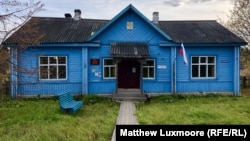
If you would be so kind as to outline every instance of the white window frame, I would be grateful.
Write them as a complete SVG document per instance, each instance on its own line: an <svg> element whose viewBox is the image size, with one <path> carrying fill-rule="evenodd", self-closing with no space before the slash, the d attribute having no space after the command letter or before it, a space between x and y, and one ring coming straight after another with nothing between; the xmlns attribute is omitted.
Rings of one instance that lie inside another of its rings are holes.
<svg viewBox="0 0 250 141"><path fill-rule="evenodd" d="M154 77L146 77L142 76L143 78L144 79L155 79L155 71L156 73L155 64L155 59L146 59L145 61L153 61L154 65L152 66L146 66L142 65L142 71L145 69L143 68L147 68L147 73L148 75L146 76L150 76L149 73L149 68L153 68L154 72L153 76L154 74ZM143 71L143 74L142 75L145 73ZM145 63L146 63L147 62L145 62Z"/></svg>
<svg viewBox="0 0 250 141"><path fill-rule="evenodd" d="M68 73L67 68L67 56L39 56L39 80L67 80L67 71ZM48 77L46 78L41 78L41 73L40 68L44 66L48 67L47 68L48 73ZM49 69L50 66L55 66L56 68L56 78L50 78L50 74ZM59 73L58 71L60 66L65 66L65 76L66 74L65 78L59 78ZM58 60L58 57L65 57L65 64L59 64ZM41 58L44 57L48 58L48 63L46 64L41 64ZM49 62L49 58L53 58L56 57L57 59L56 58L57 62L54 64L50 64Z"/></svg>
<svg viewBox="0 0 250 141"><path fill-rule="evenodd" d="M110 58L104 58L103 61L103 79L115 79L116 77L116 64L114 63L114 59ZM105 65L105 60L112 60L113 61L113 65ZM109 69L109 77L105 77L105 68L108 67ZM113 68L114 66L115 71L114 69L115 73L114 77L110 77L111 75L111 71L112 73L111 68Z"/></svg>
<svg viewBox="0 0 250 141"><path fill-rule="evenodd" d="M194 79L212 79L216 78L216 63L217 65L216 60L216 56L191 56L191 69L190 74L191 72L191 78ZM212 65L214 66L214 70L212 71L214 71L214 75L213 77L209 77L208 75L209 69L208 69L209 67L207 66ZM192 71L193 73L193 67L194 65L198 65L198 77L193 77ZM206 75L205 77L201 77L201 72L200 67L205 65L206 67ZM208 63L208 59L209 57L213 57L214 58L214 62L212 63ZM198 61L199 59L198 63L193 63L193 57L198 57ZM200 58L206 58L206 62L202 63L200 60L202 59Z"/></svg>

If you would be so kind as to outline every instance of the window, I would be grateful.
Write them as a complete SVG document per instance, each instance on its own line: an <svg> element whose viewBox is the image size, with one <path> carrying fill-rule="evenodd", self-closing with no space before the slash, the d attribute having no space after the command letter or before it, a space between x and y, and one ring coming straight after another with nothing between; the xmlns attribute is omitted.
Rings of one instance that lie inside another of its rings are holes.
<svg viewBox="0 0 250 141"><path fill-rule="evenodd" d="M192 56L192 69L191 67L192 78L215 78L216 76L216 57L214 56Z"/></svg>
<svg viewBox="0 0 250 141"><path fill-rule="evenodd" d="M39 69L40 71L39 78L43 80L57 80L66 79L67 70L66 68L67 60L65 56L43 56L39 57Z"/></svg>
<svg viewBox="0 0 250 141"><path fill-rule="evenodd" d="M106 79L115 78L116 74L116 66L113 59L104 59L103 72L104 70L103 75L104 73L104 78Z"/></svg>
<svg viewBox="0 0 250 141"><path fill-rule="evenodd" d="M155 77L155 61L153 60L146 60L145 64L143 64L143 78L146 79L154 79Z"/></svg>

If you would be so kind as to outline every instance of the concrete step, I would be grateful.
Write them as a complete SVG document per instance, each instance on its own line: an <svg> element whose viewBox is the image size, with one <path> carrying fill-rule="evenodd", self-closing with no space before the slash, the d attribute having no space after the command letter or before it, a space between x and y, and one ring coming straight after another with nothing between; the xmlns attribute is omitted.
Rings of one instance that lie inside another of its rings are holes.
<svg viewBox="0 0 250 141"><path fill-rule="evenodd" d="M141 90L139 89L118 89L117 92L117 94L141 94Z"/></svg>
<svg viewBox="0 0 250 141"><path fill-rule="evenodd" d="M114 93L113 96L113 100L118 101L145 101L147 99L145 94L142 94L140 89L123 89L119 88L117 91L117 93Z"/></svg>
<svg viewBox="0 0 250 141"><path fill-rule="evenodd" d="M135 101L133 102L140 101L146 101L146 98L140 97L113 97L113 100L116 101Z"/></svg>

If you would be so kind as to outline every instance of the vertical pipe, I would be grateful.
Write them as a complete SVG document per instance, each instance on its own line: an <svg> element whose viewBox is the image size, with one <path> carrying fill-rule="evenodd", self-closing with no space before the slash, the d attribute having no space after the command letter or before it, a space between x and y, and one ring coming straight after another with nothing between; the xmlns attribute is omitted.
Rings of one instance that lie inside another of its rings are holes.
<svg viewBox="0 0 250 141"><path fill-rule="evenodd" d="M171 68L172 74L171 72L172 77L171 75L172 81L171 79L172 83L171 81L172 87L171 85L172 89L172 92L174 96L176 93L176 47L172 47L171 49L172 51L171 52L172 68L171 66L172 70Z"/></svg>
<svg viewBox="0 0 250 141"><path fill-rule="evenodd" d="M240 61L239 48L241 47L234 47L234 94L235 96L239 96L240 94Z"/></svg>
<svg viewBox="0 0 250 141"><path fill-rule="evenodd" d="M82 76L82 94L88 94L88 49L87 47L83 47L82 50L82 71L83 69Z"/></svg>

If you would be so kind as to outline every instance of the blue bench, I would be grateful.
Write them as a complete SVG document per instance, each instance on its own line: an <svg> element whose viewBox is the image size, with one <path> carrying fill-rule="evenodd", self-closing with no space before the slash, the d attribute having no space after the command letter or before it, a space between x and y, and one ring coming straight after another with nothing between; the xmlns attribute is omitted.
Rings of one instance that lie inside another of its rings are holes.
<svg viewBox="0 0 250 141"><path fill-rule="evenodd" d="M78 101L73 99L73 95L69 92L64 92L62 93L61 93L57 95L59 99L60 110L63 112L75 113L76 112L84 105L84 102L82 101Z"/></svg>

